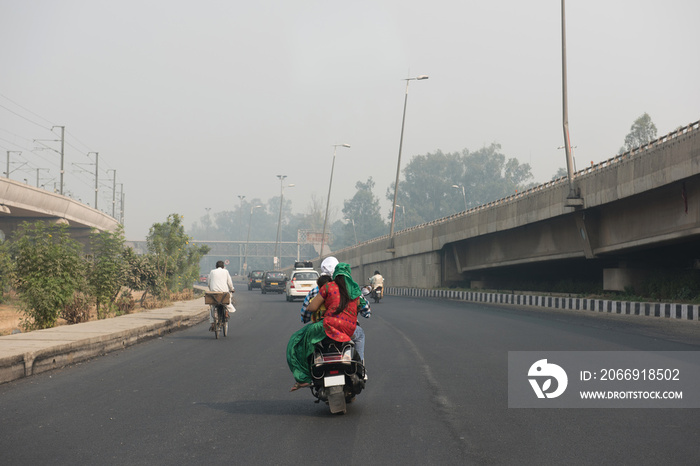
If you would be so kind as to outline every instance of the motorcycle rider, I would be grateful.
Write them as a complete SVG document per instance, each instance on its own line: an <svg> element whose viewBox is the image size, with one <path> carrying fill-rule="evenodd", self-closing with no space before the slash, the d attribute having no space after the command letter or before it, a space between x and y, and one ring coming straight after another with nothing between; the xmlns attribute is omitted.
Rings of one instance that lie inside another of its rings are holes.
<svg viewBox="0 0 700 466"><path fill-rule="evenodd" d="M376 270L373 275L370 279L370 283L372 287L372 292L380 288L383 290L384 280L382 276L378 270Z"/></svg>
<svg viewBox="0 0 700 466"><path fill-rule="evenodd" d="M303 302L301 309L301 319L302 323L307 323L313 320L313 313L307 310L308 306L311 301L319 292L319 286L316 286L308 293ZM355 345L355 350L364 364L365 333L359 324L358 324L352 336L352 340ZM321 263L321 277L325 276L332 277L336 266L339 263L336 257L329 256ZM368 302L362 295L358 307L358 313L365 318L371 318L371 310Z"/></svg>
<svg viewBox="0 0 700 466"><path fill-rule="evenodd" d="M361 294L359 286L351 277L349 264L339 262L333 273L333 281L324 285L317 296L311 300L307 310L313 313L322 305L326 306L327 311L324 320L304 326L292 335L287 346L287 362L296 382L290 391L295 391L311 384L311 375L308 361L314 350L314 346L327 337L339 342L350 341L357 325L357 310Z"/></svg>
<svg viewBox="0 0 700 466"><path fill-rule="evenodd" d="M232 295L235 291L230 274L224 267L224 262L220 260L216 262L216 268L210 271L208 278L208 285L209 291L216 292L230 292L230 302L226 306L228 314L235 312L235 309L232 303ZM210 331L214 331L216 306L210 304L210 314L209 318L210 326Z"/></svg>

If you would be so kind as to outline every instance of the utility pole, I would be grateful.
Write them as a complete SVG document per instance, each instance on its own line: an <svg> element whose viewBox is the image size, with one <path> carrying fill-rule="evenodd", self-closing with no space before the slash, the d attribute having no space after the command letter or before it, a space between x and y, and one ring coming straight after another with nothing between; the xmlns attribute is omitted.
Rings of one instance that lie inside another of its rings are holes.
<svg viewBox="0 0 700 466"><path fill-rule="evenodd" d="M49 171L49 169L47 168L37 168L36 187L39 188L40 186L40 171L43 170Z"/></svg>
<svg viewBox="0 0 700 466"><path fill-rule="evenodd" d="M111 169L107 170L113 172L113 187L112 192L113 190L112 207L112 217L116 219L115 215L116 195L116 169Z"/></svg>
<svg viewBox="0 0 700 466"><path fill-rule="evenodd" d="M61 128L61 145L60 154L61 158L60 167L60 190L59 192L62 196L64 193L64 154L65 132L65 126L54 126L51 128L52 132L55 127Z"/></svg>
<svg viewBox="0 0 700 466"><path fill-rule="evenodd" d="M124 201L125 195L123 189L123 183L120 183L120 210L119 221L123 226L124 224Z"/></svg>
<svg viewBox="0 0 700 466"><path fill-rule="evenodd" d="M20 155L21 155L22 151L7 151L7 166L6 177L9 179L11 171L10 168L10 154L14 152ZM22 166L26 165L26 162L20 165L17 169L22 167Z"/></svg>
<svg viewBox="0 0 700 466"><path fill-rule="evenodd" d="M99 162L99 153L97 152L90 152L87 154L89 157L89 154L94 153L96 157L95 168L95 195L94 208L98 210L98 191L99 189L98 184Z"/></svg>

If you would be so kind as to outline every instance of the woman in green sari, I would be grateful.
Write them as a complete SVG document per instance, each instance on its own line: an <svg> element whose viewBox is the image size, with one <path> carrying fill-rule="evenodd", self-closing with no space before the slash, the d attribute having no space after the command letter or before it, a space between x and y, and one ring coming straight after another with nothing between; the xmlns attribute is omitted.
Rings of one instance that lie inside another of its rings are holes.
<svg viewBox="0 0 700 466"><path fill-rule="evenodd" d="M310 385L312 381L310 366L310 359L313 354L314 346L327 337L340 342L350 341L357 324L357 311L359 300L361 295L360 288L351 276L349 264L339 263L336 267L333 274L333 281L320 288L319 293L310 303L306 310L313 312L324 304L326 308L323 320L303 327L292 335L287 346L287 362L296 382L290 391L294 391Z"/></svg>

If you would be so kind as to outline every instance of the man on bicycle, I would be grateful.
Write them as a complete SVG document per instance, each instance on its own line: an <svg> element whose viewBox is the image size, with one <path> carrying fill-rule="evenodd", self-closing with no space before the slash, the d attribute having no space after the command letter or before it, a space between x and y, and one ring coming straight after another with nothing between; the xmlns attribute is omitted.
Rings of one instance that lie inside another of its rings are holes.
<svg viewBox="0 0 700 466"><path fill-rule="evenodd" d="M216 268L209 273L208 280L208 285L209 291L216 292L230 292L230 302L226 305L228 314L236 311L232 303L232 295L235 291L230 274L224 267L224 262L220 260L216 262ZM217 306L211 305L210 310L209 323L210 321L210 330L213 331L214 329L215 316L214 315L216 307Z"/></svg>

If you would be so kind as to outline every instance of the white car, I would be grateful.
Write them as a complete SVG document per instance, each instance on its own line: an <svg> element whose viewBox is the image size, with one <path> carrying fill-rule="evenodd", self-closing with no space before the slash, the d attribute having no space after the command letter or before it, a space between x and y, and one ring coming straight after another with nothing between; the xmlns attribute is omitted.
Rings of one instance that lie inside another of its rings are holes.
<svg viewBox="0 0 700 466"><path fill-rule="evenodd" d="M299 270L295 270L291 273L291 277L287 282L285 292L287 301L292 301L296 298L300 298L302 299L316 286L316 282L319 276L318 272L312 269L303 269Z"/></svg>

